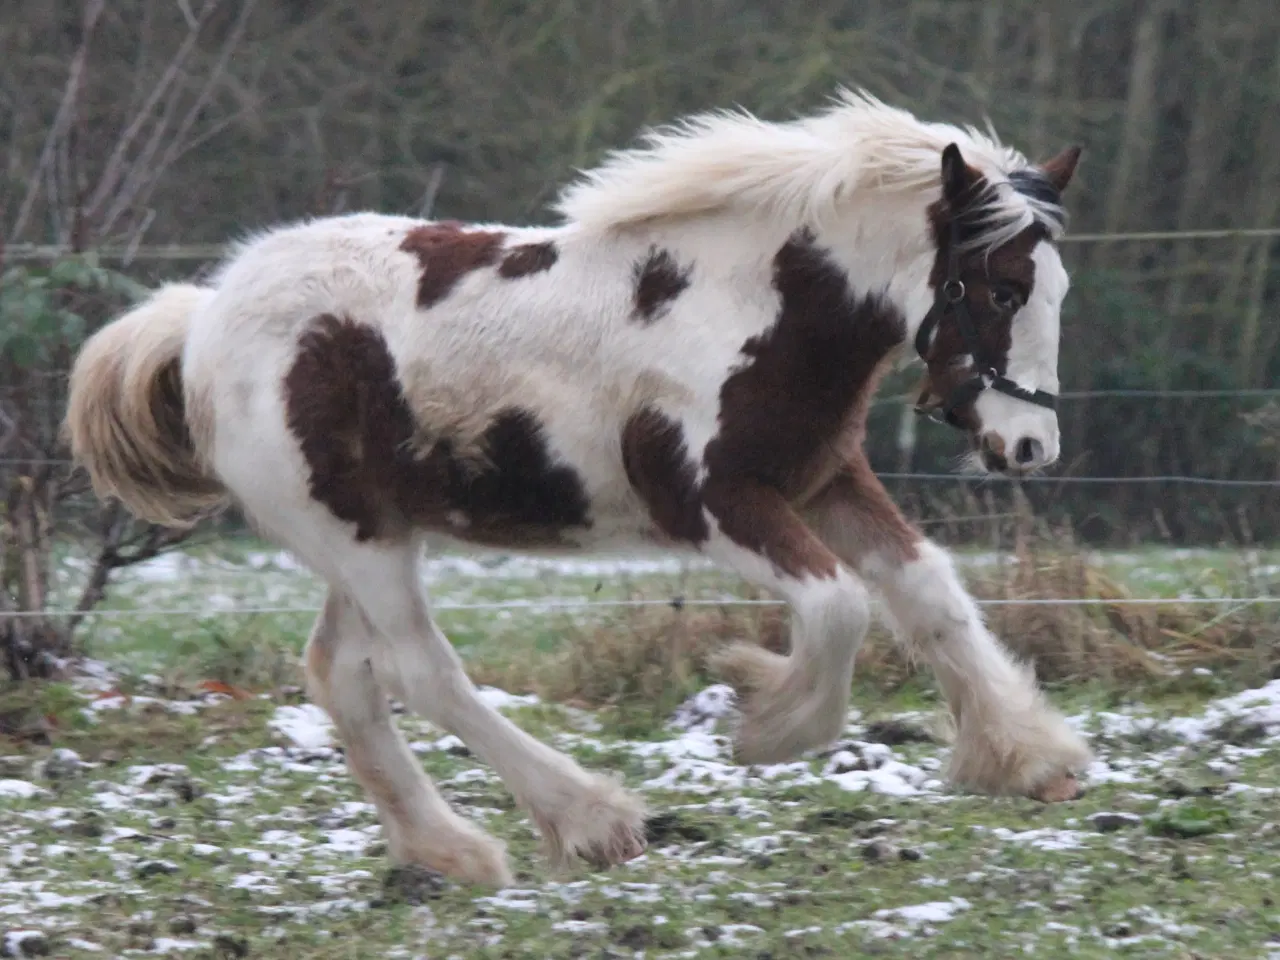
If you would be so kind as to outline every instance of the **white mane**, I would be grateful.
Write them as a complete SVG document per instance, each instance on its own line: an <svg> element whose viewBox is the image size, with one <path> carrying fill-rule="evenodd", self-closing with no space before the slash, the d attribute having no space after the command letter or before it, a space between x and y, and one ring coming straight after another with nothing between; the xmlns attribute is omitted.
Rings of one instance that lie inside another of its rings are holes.
<svg viewBox="0 0 1280 960"><path fill-rule="evenodd" d="M1055 205L1020 193L1009 184L1009 174L1032 167L1026 157L974 128L921 121L907 111L887 105L864 92L841 89L827 111L785 123L766 122L743 110L709 112L643 134L641 147L612 152L601 165L564 190L554 208L567 220L591 229L609 229L657 219L694 215L730 208L757 212L786 223L820 225L838 212L842 204L863 190L902 194L926 205L941 196L941 153L948 144L956 142L968 164L982 172L992 188L983 199L983 245L999 245L1039 219L1054 234L1061 232L1062 213Z"/></svg>

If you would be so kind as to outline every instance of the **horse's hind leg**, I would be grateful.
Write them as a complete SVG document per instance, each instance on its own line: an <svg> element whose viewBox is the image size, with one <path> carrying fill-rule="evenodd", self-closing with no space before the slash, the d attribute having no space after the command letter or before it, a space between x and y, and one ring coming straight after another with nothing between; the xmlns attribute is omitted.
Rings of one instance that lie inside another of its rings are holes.
<svg viewBox="0 0 1280 960"><path fill-rule="evenodd" d="M373 692L378 685L438 726L460 737L479 757L493 767L539 827L551 857L561 863L578 856L600 866L626 861L644 850L644 805L611 778L586 772L572 759L535 739L482 701L466 674L460 659L430 616L418 576L418 548L413 542L359 543L344 533L342 540L332 539L325 554L313 542L309 558L339 581L349 601L342 606L344 625L366 622L377 643L357 648L345 675L348 685L358 681L364 697L354 705L373 713ZM381 741L367 756L387 759L401 772L398 757L413 761L400 740L396 752ZM424 832L403 830L402 851L425 850L431 839ZM369 791L377 796L381 766L367 770L351 765ZM414 825L427 818L406 819L400 806L390 805L393 835L402 823ZM326 666L321 649L314 644L309 657L315 674ZM380 699L378 732L394 731ZM408 784L397 779L392 797L405 798ZM424 799L418 805L424 812L433 807ZM319 530L312 525L308 531L314 540Z"/></svg>
<svg viewBox="0 0 1280 960"><path fill-rule="evenodd" d="M511 883L502 844L453 811L423 771L394 724L385 694L376 681L374 641L358 609L339 590L331 590L308 642L304 658L308 690L313 700L328 712L343 743L348 766L376 806L386 833L390 855L396 862L421 864L459 880L500 887Z"/></svg>
<svg viewBox="0 0 1280 960"><path fill-rule="evenodd" d="M375 565L364 566L358 579L359 602L385 643L385 655L380 662L384 683L408 706L438 726L459 736L479 757L493 767L538 826L552 859L563 863L579 856L600 867L637 857L644 850L644 805L611 778L587 772L569 757L536 740L483 701L465 673L461 660L431 617L419 583L417 549L405 548L394 557L380 552Z"/></svg>

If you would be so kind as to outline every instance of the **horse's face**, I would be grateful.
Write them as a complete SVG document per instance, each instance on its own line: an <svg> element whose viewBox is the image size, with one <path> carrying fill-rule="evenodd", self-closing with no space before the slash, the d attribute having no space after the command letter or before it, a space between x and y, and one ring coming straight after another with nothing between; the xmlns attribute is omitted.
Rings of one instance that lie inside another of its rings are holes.
<svg viewBox="0 0 1280 960"><path fill-rule="evenodd" d="M967 166L953 147L944 154L944 201L933 212L938 249L930 281L937 303L918 344L928 369L917 406L925 412L943 410L948 421L969 434L973 464L987 471L1021 475L1052 464L1059 456L1059 426L1053 403L1058 387L1060 311L1069 284L1057 247L1042 224L1033 224L995 246L967 243L982 227L982 210L966 206L987 187L980 174ZM1042 195L1050 192L1053 203L1072 176L1079 151L1072 149L1045 164L1038 172L1025 175L1022 185ZM949 210L964 210L959 223L953 223Z"/></svg>

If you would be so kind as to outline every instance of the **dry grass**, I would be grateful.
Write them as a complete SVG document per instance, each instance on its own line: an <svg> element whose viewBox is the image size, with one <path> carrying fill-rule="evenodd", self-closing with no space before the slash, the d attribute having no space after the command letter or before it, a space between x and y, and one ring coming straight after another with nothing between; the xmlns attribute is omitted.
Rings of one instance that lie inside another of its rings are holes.
<svg viewBox="0 0 1280 960"><path fill-rule="evenodd" d="M96 723L84 716L85 696L64 682L53 681L0 682L0 756L41 752L46 747L70 747L87 761L114 763L144 754L157 760L178 760L207 746L210 737L261 742L265 722L275 704L258 698L236 697L204 707L198 715L174 713L162 701L133 701L125 690L111 691L126 696L126 708L105 713ZM209 689L197 687L179 689L163 685L146 691L149 696L161 695L190 700Z"/></svg>
<svg viewBox="0 0 1280 960"><path fill-rule="evenodd" d="M1135 605L1122 602L1133 597L1130 591L1090 564L1065 535L1048 538L1019 537L1015 547L1016 561L998 575L972 580L971 589L983 600L1006 600L1086 598L1103 602L1090 605L988 606L988 623L1018 654L1034 662L1042 680L1128 682L1198 667L1219 668L1249 667L1268 677L1280 664L1280 624L1269 607L1198 606L1187 604ZM1241 583L1236 595L1247 596L1254 592L1251 584Z"/></svg>
<svg viewBox="0 0 1280 960"><path fill-rule="evenodd" d="M1089 598L1103 602L1092 605L987 606L986 615L991 628L1018 656L1033 662L1042 681L1094 681L1109 685L1149 681L1196 667L1249 671L1257 676L1272 676L1280 666L1280 623L1270 608L1179 605L1139 606L1122 603L1131 593L1093 565L1060 531L1052 536L1020 536L1014 551L1017 560L970 578L969 587L980 600L1004 600ZM787 613L784 607L631 608L593 627L570 631L558 655L530 654L507 659L474 661L470 669L478 682L491 683L513 691L536 692L545 699L589 706L632 706L663 710L713 679L706 669L707 654L725 642L747 638L780 653L787 649ZM875 626L858 658L858 682L895 690L918 671L884 628Z"/></svg>
<svg viewBox="0 0 1280 960"><path fill-rule="evenodd" d="M533 651L502 659L482 659L471 662L470 673L477 682L494 684L510 691L537 692L543 699L589 707L642 705L657 710L666 710L711 680L705 666L708 653L728 641L747 639L779 652L787 650L786 611L780 607L726 607L632 608L592 629L576 629L567 634L562 649L551 656Z"/></svg>

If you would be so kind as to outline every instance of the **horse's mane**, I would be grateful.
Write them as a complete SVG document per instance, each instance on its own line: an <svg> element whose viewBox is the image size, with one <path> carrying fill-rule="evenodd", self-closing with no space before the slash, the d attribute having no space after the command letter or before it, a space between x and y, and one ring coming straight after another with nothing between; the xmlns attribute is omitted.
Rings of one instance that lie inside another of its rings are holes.
<svg viewBox="0 0 1280 960"><path fill-rule="evenodd" d="M845 203L868 191L901 196L917 209L941 197L940 156L947 144L957 143L966 161L984 175L989 189L967 213L982 224L977 241L988 248L998 246L1037 221L1055 237L1063 231L1064 215L1053 190L1025 156L975 128L921 121L905 110L888 106L865 92L841 89L827 111L783 123L766 122L743 110L712 112L693 116L673 125L647 131L637 148L616 151L562 192L555 208L566 220L588 228L605 229L726 209L754 211L784 223L819 225L833 217Z"/></svg>

